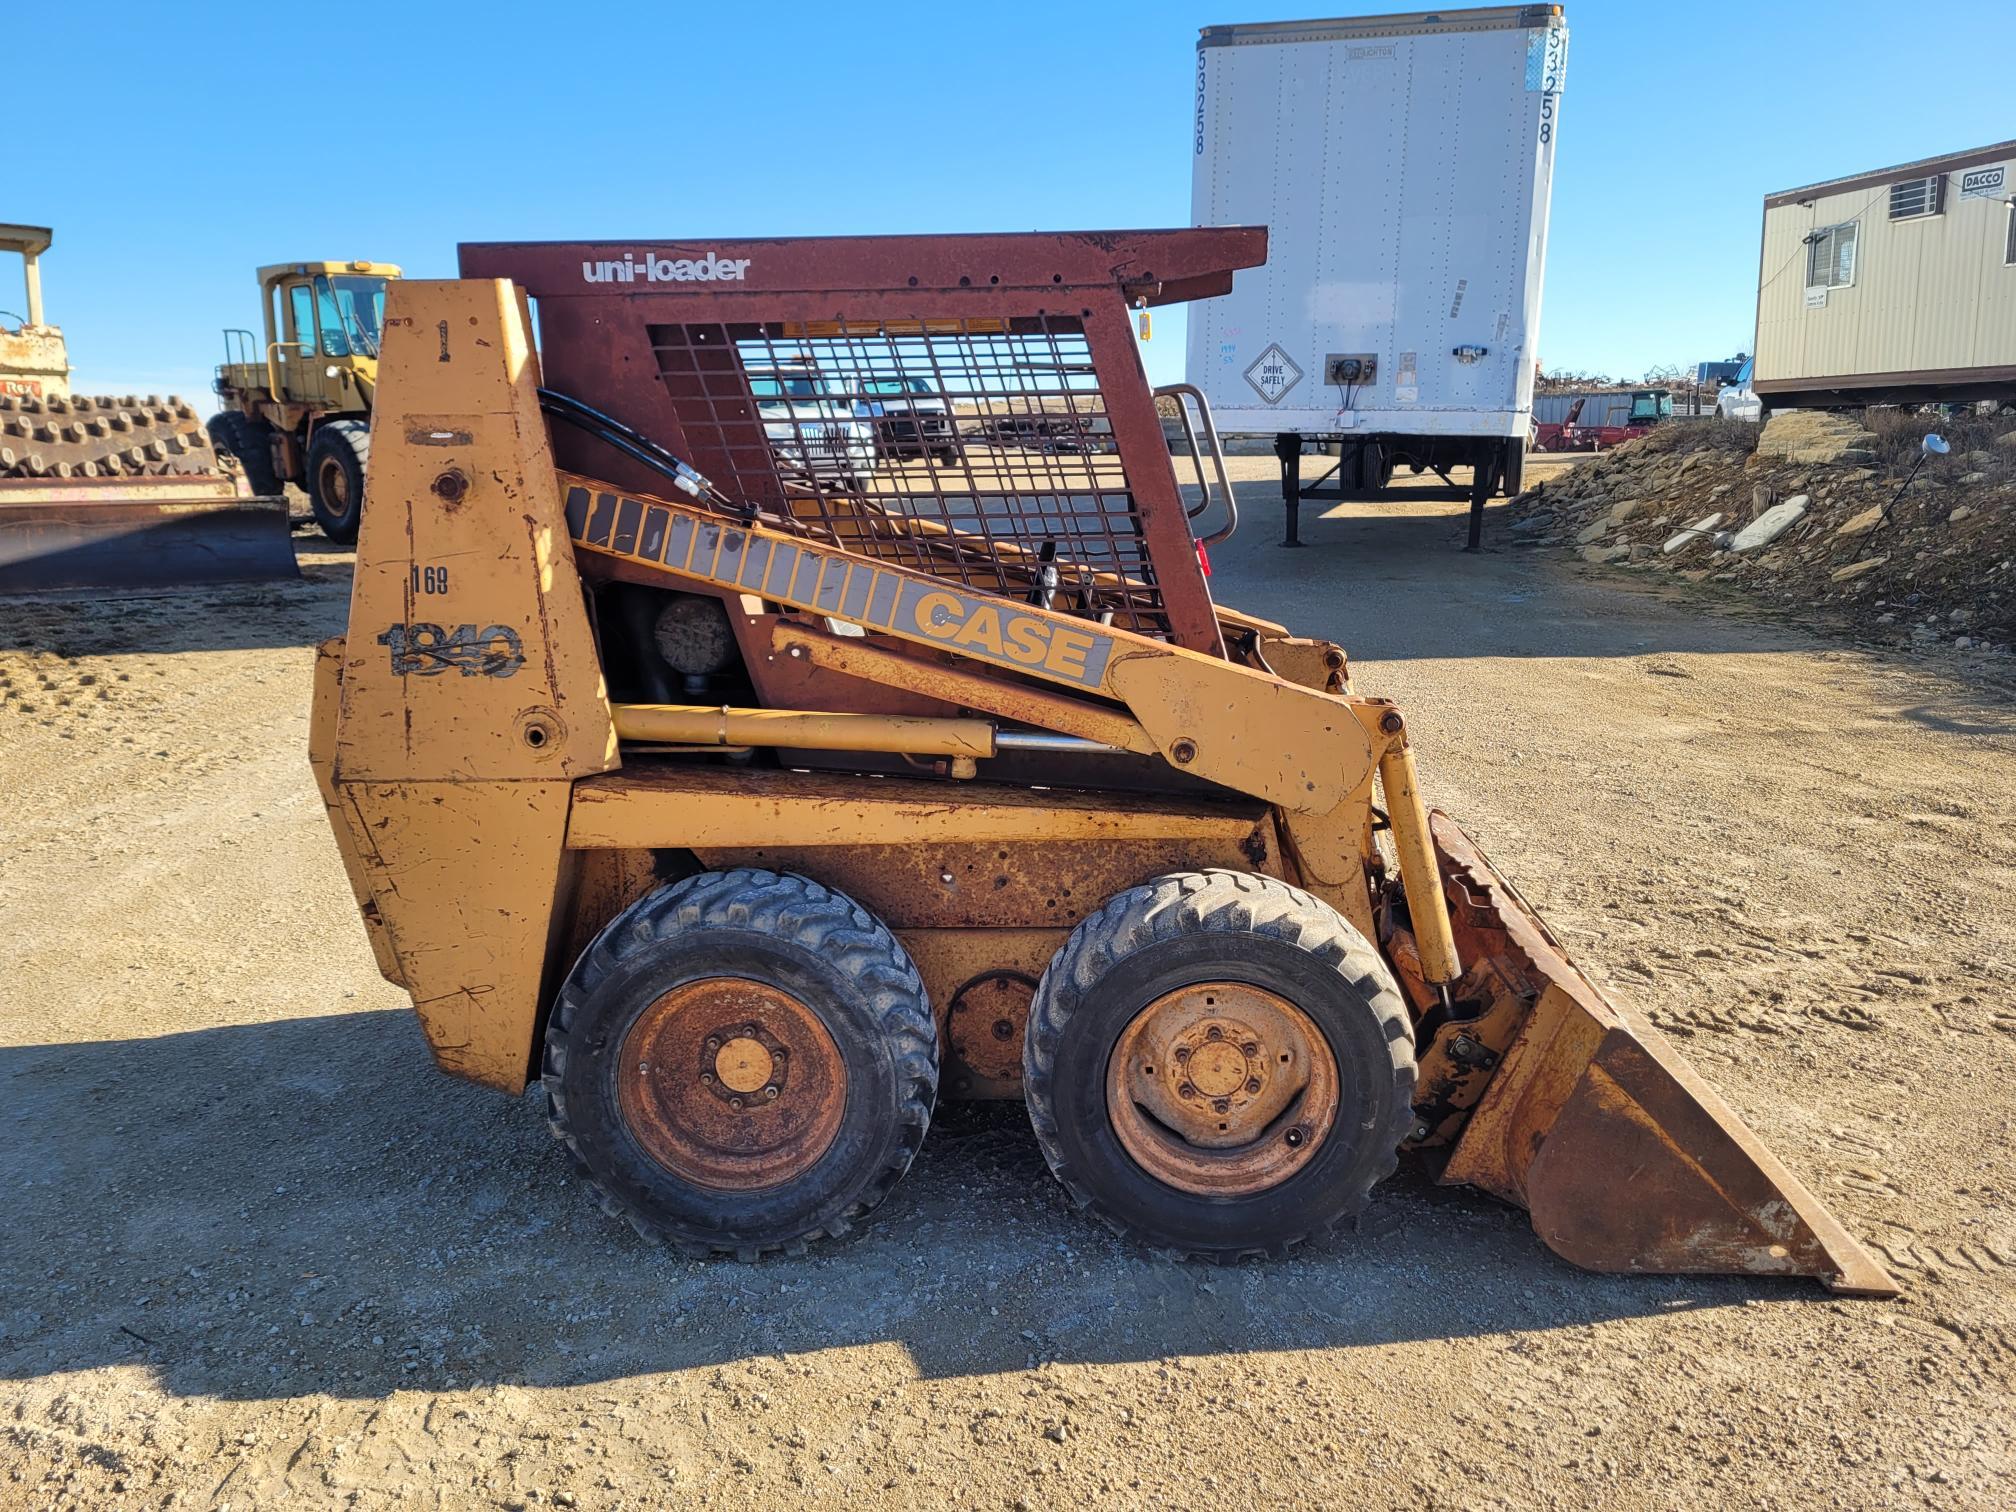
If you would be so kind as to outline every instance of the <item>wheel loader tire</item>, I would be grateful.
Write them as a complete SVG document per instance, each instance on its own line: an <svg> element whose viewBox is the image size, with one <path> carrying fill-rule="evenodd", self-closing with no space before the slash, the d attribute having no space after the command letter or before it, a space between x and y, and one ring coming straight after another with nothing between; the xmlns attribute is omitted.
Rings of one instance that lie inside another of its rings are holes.
<svg viewBox="0 0 2016 1512"><path fill-rule="evenodd" d="M551 1127L585 1169L611 1214L627 1219L641 1234L695 1256L726 1252L744 1260L847 1233L887 1196L920 1149L935 1101L940 1055L929 999L915 965L889 930L849 899L801 876L738 868L695 875L649 893L611 921L582 955L558 995L545 1035L542 1073Z"/></svg>
<svg viewBox="0 0 2016 1512"><path fill-rule="evenodd" d="M1245 873L1216 870L1169 875L1121 893L1080 924L1046 970L1033 997L1024 1049L1025 1094L1035 1132L1048 1164L1074 1200L1120 1232L1160 1251L1216 1262L1284 1253L1298 1242L1325 1234L1364 1205L1371 1186L1396 1168L1398 1146L1411 1127L1416 1068L1409 1016L1393 978L1373 946L1326 903L1284 882Z"/></svg>
<svg viewBox="0 0 2016 1512"><path fill-rule="evenodd" d="M317 427L307 455L307 492L317 523L331 542L353 544L357 537L365 495L365 482L369 456L369 429L365 421L348 419L326 421Z"/></svg>
<svg viewBox="0 0 2016 1512"><path fill-rule="evenodd" d="M210 418L207 429L215 448L238 459L248 485L255 495L267 497L280 495L283 486L274 470L270 444L271 428L263 421L257 421L240 411L225 410Z"/></svg>

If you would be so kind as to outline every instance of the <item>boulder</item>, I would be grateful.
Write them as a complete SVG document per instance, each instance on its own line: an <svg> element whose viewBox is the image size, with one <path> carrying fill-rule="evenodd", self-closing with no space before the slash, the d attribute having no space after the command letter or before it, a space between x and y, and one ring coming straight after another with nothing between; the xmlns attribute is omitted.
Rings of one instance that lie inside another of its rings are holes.
<svg viewBox="0 0 2016 1512"><path fill-rule="evenodd" d="M1662 546L1662 553L1669 555L1706 536L1722 523L1721 514L1711 514L1701 518L1691 525L1669 537Z"/></svg>
<svg viewBox="0 0 2016 1512"><path fill-rule="evenodd" d="M1877 438L1854 419L1828 412L1791 410L1774 414L1763 426L1754 455L1758 459L1776 458L1795 463L1864 463L1874 461Z"/></svg>
<svg viewBox="0 0 2016 1512"><path fill-rule="evenodd" d="M1830 575L1832 582L1847 582L1876 569L1889 560L1887 554L1852 562L1834 570Z"/></svg>
<svg viewBox="0 0 2016 1512"><path fill-rule="evenodd" d="M1759 549L1773 542L1805 514L1809 500L1803 494L1767 510L1755 520L1733 535L1729 543L1729 550L1740 553Z"/></svg>

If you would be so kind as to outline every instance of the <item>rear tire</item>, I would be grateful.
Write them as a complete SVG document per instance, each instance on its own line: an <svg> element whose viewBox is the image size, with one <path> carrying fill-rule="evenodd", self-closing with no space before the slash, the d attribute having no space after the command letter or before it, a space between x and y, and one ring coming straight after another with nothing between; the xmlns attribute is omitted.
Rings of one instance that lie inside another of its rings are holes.
<svg viewBox="0 0 2016 1512"><path fill-rule="evenodd" d="M689 1254L731 1253L744 1260L846 1233L886 1197L922 1145L936 1096L940 1053L928 996L915 966L890 931L849 899L800 876L739 868L696 875L649 893L610 922L578 960L557 998L545 1036L542 1075L553 1133L567 1144L614 1215Z"/></svg>
<svg viewBox="0 0 2016 1512"><path fill-rule="evenodd" d="M1118 1231L1156 1249L1216 1262L1283 1253L1362 1209L1372 1185L1396 1168L1398 1146L1411 1128L1416 1068L1410 1019L1396 984L1374 947L1327 904L1282 881L1228 870L1169 875L1120 894L1080 924L1044 973L1032 1002L1024 1054L1025 1091L1036 1137L1053 1172L1075 1200Z"/></svg>
<svg viewBox="0 0 2016 1512"><path fill-rule="evenodd" d="M225 410L209 419L206 428L215 448L238 459L248 485L256 496L269 497L280 495L283 486L273 467L270 426L239 411Z"/></svg>
<svg viewBox="0 0 2016 1512"><path fill-rule="evenodd" d="M340 544L353 544L357 538L365 496L365 484L369 455L369 427L363 420L343 419L326 421L317 427L307 455L307 492L317 523L329 539Z"/></svg>

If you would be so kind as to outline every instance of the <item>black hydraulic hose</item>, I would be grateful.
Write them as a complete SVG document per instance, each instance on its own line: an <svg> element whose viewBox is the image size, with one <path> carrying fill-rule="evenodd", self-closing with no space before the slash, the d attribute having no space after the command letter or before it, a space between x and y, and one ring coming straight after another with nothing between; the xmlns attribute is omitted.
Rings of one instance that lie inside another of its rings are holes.
<svg viewBox="0 0 2016 1512"><path fill-rule="evenodd" d="M680 491L732 510L734 503L699 472L669 450L620 421L568 395L542 387L537 392L542 412L589 434L620 453L671 481Z"/></svg>

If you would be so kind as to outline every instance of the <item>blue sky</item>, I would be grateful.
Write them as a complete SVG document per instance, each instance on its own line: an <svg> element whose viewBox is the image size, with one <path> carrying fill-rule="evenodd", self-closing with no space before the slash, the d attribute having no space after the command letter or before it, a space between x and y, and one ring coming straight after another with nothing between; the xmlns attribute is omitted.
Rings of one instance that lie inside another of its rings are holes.
<svg viewBox="0 0 2016 1512"><path fill-rule="evenodd" d="M64 327L81 390L204 392L226 327L256 323L255 265L301 257L389 259L416 276L452 275L457 240L1056 229L1186 224L1194 45L1201 24L1335 14L1351 6L1237 0L1185 3L874 4L425 5L399 6L19 5L8 21L6 91L13 146L0 155L0 219L55 227L43 274L49 318ZM1572 50L1559 145L1540 357L1549 366L1634 376L1653 364L1723 356L1750 344L1762 195L1771 190L2016 137L2008 64L2009 0L1918 8L1840 0L1826 7L1570 0ZM1160 313L1146 355L1158 381L1181 374L1183 322ZM0 308L20 308L16 265L0 265Z"/></svg>

